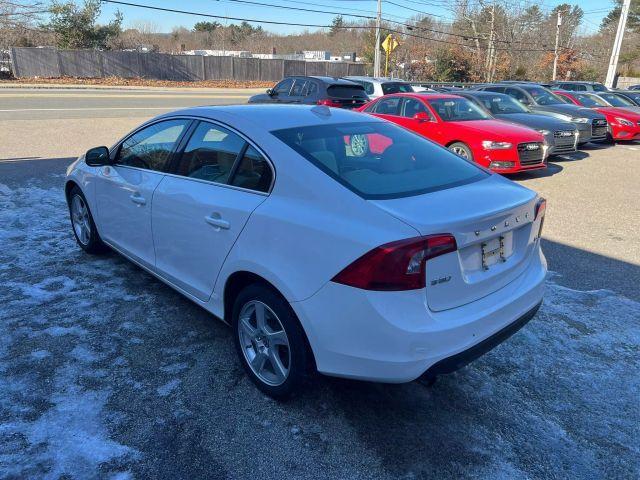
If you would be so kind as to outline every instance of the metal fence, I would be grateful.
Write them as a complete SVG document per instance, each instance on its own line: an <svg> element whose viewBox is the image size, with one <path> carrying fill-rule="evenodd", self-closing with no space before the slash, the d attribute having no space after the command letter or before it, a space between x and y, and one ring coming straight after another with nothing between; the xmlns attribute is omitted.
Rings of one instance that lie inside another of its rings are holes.
<svg viewBox="0 0 640 480"><path fill-rule="evenodd" d="M364 75L365 64L342 62L309 62L293 60L184 55L176 55L157 53L144 53L129 51L63 50L52 48L21 48L15 47L11 49L12 71L16 78L32 77L53 78L65 76L84 78L117 77L181 81L214 80L251 80L276 81L285 76L294 75L327 75L331 76Z"/></svg>

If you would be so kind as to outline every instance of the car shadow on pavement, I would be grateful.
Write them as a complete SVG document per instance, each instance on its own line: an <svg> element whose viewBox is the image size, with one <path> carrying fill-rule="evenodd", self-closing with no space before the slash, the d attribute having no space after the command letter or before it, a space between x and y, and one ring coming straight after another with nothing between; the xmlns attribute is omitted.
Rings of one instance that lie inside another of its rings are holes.
<svg viewBox="0 0 640 480"><path fill-rule="evenodd" d="M525 181L533 179L540 178L549 177L557 174L563 171L564 168L560 165L556 163L548 162L547 168L543 169L527 171L520 172L508 175L506 177L514 181Z"/></svg>

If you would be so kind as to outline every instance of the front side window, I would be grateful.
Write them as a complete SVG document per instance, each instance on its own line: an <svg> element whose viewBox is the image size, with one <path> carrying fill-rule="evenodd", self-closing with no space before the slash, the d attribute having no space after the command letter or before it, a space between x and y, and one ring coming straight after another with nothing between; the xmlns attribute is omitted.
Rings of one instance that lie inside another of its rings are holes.
<svg viewBox="0 0 640 480"><path fill-rule="evenodd" d="M465 98L442 98L440 99L428 99L429 103L443 121L461 121L484 120L493 118L480 107L476 105L472 102Z"/></svg>
<svg viewBox="0 0 640 480"><path fill-rule="evenodd" d="M605 92L609 90L604 85L597 83L591 85L594 91L599 92Z"/></svg>
<svg viewBox="0 0 640 480"><path fill-rule="evenodd" d="M192 135L180 159L176 173L182 176L219 183L227 183L236 159L246 143L241 137L220 126L204 122L201 122Z"/></svg>
<svg viewBox="0 0 640 480"><path fill-rule="evenodd" d="M414 118L417 113L425 113L431 117L425 105L420 101L413 98L406 98L403 105L403 109L402 116L410 118Z"/></svg>
<svg viewBox="0 0 640 480"><path fill-rule="evenodd" d="M291 92L291 96L302 96L303 94L304 88L306 84L306 81L301 79L296 79L292 89Z"/></svg>
<svg viewBox="0 0 640 480"><path fill-rule="evenodd" d="M253 146L249 145L244 154L230 183L232 185L252 190L263 192L268 192L270 186L273 178L272 171L268 163L265 159Z"/></svg>
<svg viewBox="0 0 640 480"><path fill-rule="evenodd" d="M281 95L288 95L291 88L293 84L294 80L290 78L286 79L285 79L276 85L273 90L276 94Z"/></svg>
<svg viewBox="0 0 640 480"><path fill-rule="evenodd" d="M400 115L400 107L402 98L398 97L391 97L389 98L384 98L378 101L374 106L374 112L378 114L387 115L393 115L397 116Z"/></svg>
<svg viewBox="0 0 640 480"><path fill-rule="evenodd" d="M273 135L339 183L365 199L387 199L418 195L478 181L489 175L473 164L419 135L388 122L360 122L356 123L332 124L292 128L274 131Z"/></svg>
<svg viewBox="0 0 640 480"><path fill-rule="evenodd" d="M526 94L522 91L516 88L507 88L505 92L505 93L514 98L519 102L526 105L530 103L530 101Z"/></svg>
<svg viewBox="0 0 640 480"><path fill-rule="evenodd" d="M129 137L123 142L116 156L116 165L136 167L161 172L166 170L176 144L190 122L184 119L178 119L159 122L142 129Z"/></svg>

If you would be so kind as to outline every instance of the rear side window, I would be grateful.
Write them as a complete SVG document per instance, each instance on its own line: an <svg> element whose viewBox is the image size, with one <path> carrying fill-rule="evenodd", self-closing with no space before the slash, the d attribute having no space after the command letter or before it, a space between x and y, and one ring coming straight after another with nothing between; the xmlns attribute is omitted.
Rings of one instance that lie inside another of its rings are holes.
<svg viewBox="0 0 640 480"><path fill-rule="evenodd" d="M338 98L367 98L364 89L361 85L332 85L327 88L328 94L333 97Z"/></svg>
<svg viewBox="0 0 640 480"><path fill-rule="evenodd" d="M262 192L268 192L270 186L273 178L271 169L268 163L264 158L253 146L249 145L240 161L231 181L231 185Z"/></svg>
<svg viewBox="0 0 640 480"><path fill-rule="evenodd" d="M306 82L305 80L297 79L296 79L293 87L290 94L292 96L302 96Z"/></svg>
<svg viewBox="0 0 640 480"><path fill-rule="evenodd" d="M156 171L165 171L169 162L176 143L191 121L180 119L159 122L142 129L127 138L122 144L116 157L116 164L146 169Z"/></svg>
<svg viewBox="0 0 640 480"><path fill-rule="evenodd" d="M489 175L473 164L425 138L389 122L364 122L358 123L335 124L301 127L273 131L272 134L339 183L365 199L387 199L418 195L478 181Z"/></svg>
<svg viewBox="0 0 640 480"><path fill-rule="evenodd" d="M606 87L604 85L597 83L596 83L592 85L593 90L597 92L604 92L608 91Z"/></svg>
<svg viewBox="0 0 640 480"><path fill-rule="evenodd" d="M396 82L392 83L382 83L382 90L384 94L403 93L410 93L414 91L410 84Z"/></svg>
<svg viewBox="0 0 640 480"><path fill-rule="evenodd" d="M303 93L304 96L312 96L317 94L318 92L318 86L316 82L312 81L308 81L304 90Z"/></svg>
<svg viewBox="0 0 640 480"><path fill-rule="evenodd" d="M190 139L181 157L176 173L182 176L219 183L227 183L236 159L246 143L241 137L220 126L208 123L202 122L196 129Z"/></svg>

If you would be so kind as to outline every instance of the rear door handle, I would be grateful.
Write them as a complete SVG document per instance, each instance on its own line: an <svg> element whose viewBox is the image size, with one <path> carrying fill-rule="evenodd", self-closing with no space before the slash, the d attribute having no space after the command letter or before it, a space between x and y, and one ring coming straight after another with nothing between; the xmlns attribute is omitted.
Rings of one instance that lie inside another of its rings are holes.
<svg viewBox="0 0 640 480"><path fill-rule="evenodd" d="M225 229L225 230L230 228L230 224L228 221L224 220L218 216L218 217L211 215L212 216L207 216L205 217L205 221L209 224L220 229Z"/></svg>
<svg viewBox="0 0 640 480"><path fill-rule="evenodd" d="M139 205L145 205L146 203L146 199L136 192L130 196L131 201Z"/></svg>

